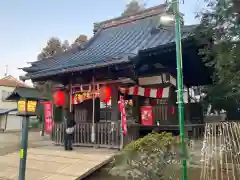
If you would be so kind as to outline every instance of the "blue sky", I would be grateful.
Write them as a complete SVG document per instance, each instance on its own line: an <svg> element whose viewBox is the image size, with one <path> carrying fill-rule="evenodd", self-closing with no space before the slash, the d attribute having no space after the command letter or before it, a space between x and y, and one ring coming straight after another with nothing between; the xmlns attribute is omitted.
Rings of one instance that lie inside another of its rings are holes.
<svg viewBox="0 0 240 180"><path fill-rule="evenodd" d="M8 73L16 77L24 73L16 68L26 66L26 62L30 62L35 61L37 55L45 45L48 39L53 36L60 38L62 40L69 40L71 43L79 34L85 34L88 36L92 36L93 23L109 19L114 17L118 17L123 11L128 0L73 0L69 1L63 0L1 0L0 4L0 60L1 64L0 69L0 77L4 76L5 65L8 65ZM181 12L185 14L184 20L186 24L194 24L199 22L195 18L195 13L199 11L203 6L202 0L184 0L185 2L180 7ZM164 0L145 0L148 7L160 4L164 2Z"/></svg>

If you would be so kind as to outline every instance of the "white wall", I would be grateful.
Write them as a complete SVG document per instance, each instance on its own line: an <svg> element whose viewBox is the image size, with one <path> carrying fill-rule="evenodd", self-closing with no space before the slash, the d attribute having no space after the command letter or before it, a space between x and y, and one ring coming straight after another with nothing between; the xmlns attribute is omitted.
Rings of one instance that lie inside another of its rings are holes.
<svg viewBox="0 0 240 180"><path fill-rule="evenodd" d="M0 109L12 109L17 108L17 103L14 101L4 101L3 99L4 93L2 92L6 91L4 92L8 92L10 93L14 91L15 87L10 87L0 86Z"/></svg>
<svg viewBox="0 0 240 180"><path fill-rule="evenodd" d="M22 121L23 117L22 116L18 116L14 113L10 113L9 115L8 113L7 122L6 130L21 130L22 126Z"/></svg>
<svg viewBox="0 0 240 180"><path fill-rule="evenodd" d="M5 129L6 117L6 115L0 115L0 129Z"/></svg>

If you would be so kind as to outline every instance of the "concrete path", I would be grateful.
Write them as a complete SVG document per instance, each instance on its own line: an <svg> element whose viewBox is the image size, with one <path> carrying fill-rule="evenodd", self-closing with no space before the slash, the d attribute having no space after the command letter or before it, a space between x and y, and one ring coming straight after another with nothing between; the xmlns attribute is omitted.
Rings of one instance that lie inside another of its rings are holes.
<svg viewBox="0 0 240 180"><path fill-rule="evenodd" d="M109 150L105 149L83 148L78 148L71 152L62 150L62 147L58 147L48 146L50 147L34 148L30 148L28 151L28 155L26 176L26 180L70 180L81 179L85 177L101 167L110 161L113 156L116 152ZM0 179L7 180L18 180L19 153L12 153L0 157Z"/></svg>

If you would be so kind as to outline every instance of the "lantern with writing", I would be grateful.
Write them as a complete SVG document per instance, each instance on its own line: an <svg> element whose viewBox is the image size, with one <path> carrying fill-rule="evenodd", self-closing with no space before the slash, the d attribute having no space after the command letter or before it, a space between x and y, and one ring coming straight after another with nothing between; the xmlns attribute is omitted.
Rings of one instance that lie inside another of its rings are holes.
<svg viewBox="0 0 240 180"><path fill-rule="evenodd" d="M18 114L16 115L23 116L35 116L37 111L36 112L37 108L38 102L36 99L28 98L22 98L18 100L17 104Z"/></svg>
<svg viewBox="0 0 240 180"><path fill-rule="evenodd" d="M109 87L104 86L100 88L99 91L99 97L101 101L106 102L106 103L110 101L111 97L111 91L110 87Z"/></svg>
<svg viewBox="0 0 240 180"><path fill-rule="evenodd" d="M54 92L53 96L54 104L57 106L63 106L65 102L65 93L62 91L58 90Z"/></svg>

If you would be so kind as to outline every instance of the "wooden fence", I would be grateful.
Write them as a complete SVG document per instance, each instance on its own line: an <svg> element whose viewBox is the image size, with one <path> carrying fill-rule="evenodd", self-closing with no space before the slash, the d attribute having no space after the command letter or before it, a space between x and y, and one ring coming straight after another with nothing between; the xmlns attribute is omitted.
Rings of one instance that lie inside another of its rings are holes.
<svg viewBox="0 0 240 180"><path fill-rule="evenodd" d="M121 139L121 131L120 122L111 122L101 122L95 123L95 141L93 142L91 141L92 127L92 123L82 123L76 124L74 135L73 145L75 146L96 147L100 147L116 149L121 149L125 145L139 138L139 130L140 126L135 124L128 125L128 132L126 136L123 136L123 139ZM197 125L186 125L184 129L188 132L185 137L190 140L202 140L204 132L204 124ZM63 145L64 139L65 125L61 123L60 125L59 123L54 125L52 136L52 140L55 145ZM180 128L176 125L172 125L172 130L175 126L176 129Z"/></svg>
<svg viewBox="0 0 240 180"><path fill-rule="evenodd" d="M120 124L118 122L114 123L110 122L103 122L99 123L95 123L95 142L91 142L92 127L92 123L84 123L76 124L74 135L73 145L76 146L84 146L101 147L116 148L120 148L121 140ZM55 124L53 131L52 138L53 142L57 145L62 145L64 140L64 136L65 126L64 124Z"/></svg>
<svg viewBox="0 0 240 180"><path fill-rule="evenodd" d="M121 139L121 133L120 122L98 122L100 123L95 123L95 142L91 142L92 127L92 123L84 123L76 124L74 135L73 145L75 146L96 147L102 147L115 149L119 149L123 146L135 140L139 137L139 133L138 128L137 126L129 126L128 128L128 132L126 136L123 136L123 139ZM55 124L52 135L52 141L53 141L55 145L63 145L64 141L64 138L65 126L62 122L61 124Z"/></svg>

